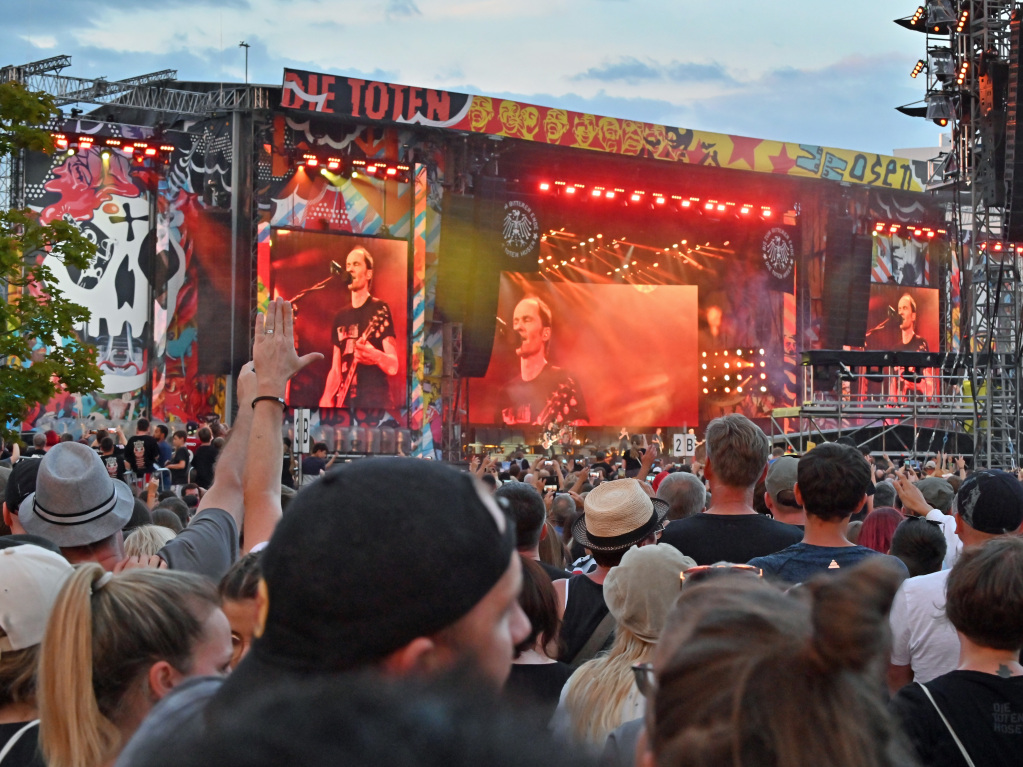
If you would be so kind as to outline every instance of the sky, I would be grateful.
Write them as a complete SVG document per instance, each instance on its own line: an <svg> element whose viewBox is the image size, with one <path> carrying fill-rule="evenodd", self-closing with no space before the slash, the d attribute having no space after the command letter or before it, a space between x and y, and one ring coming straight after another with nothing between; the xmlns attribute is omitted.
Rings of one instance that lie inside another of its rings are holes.
<svg viewBox="0 0 1023 767"><path fill-rule="evenodd" d="M145 4L123 0L0 0L0 65L21 64L62 54L73 57L66 75L114 80L174 68L182 80L243 82L245 75L244 41L249 44L249 82L280 85L285 67L491 96L679 127L889 154L896 148L938 146L940 129L923 119L903 116L894 107L923 99L924 83L908 76L916 61L924 56L924 36L891 23L894 18L912 14L917 3L898 4L885 0L792 0L788 2L679 0L221 0L166 0Z"/></svg>

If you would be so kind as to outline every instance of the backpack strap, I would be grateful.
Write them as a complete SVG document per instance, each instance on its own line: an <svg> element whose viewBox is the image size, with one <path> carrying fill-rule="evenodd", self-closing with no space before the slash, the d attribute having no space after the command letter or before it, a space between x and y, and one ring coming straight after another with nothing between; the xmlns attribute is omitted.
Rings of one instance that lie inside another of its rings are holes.
<svg viewBox="0 0 1023 767"><path fill-rule="evenodd" d="M583 663L593 658L604 646L614 629L616 624L614 616L608 611L583 646L571 660L569 664L573 669L577 668Z"/></svg>
<svg viewBox="0 0 1023 767"><path fill-rule="evenodd" d="M970 757L967 751L933 697L929 689L924 684L917 682L920 687L937 712L963 757L969 767L975 767L974 763Z"/></svg>

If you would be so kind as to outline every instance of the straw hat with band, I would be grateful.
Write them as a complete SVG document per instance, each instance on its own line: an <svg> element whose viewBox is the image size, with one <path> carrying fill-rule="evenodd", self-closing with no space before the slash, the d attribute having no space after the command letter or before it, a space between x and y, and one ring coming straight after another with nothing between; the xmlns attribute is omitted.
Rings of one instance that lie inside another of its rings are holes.
<svg viewBox="0 0 1023 767"><path fill-rule="evenodd" d="M636 479L622 479L600 484L587 494L584 505L584 514L573 526L573 536L584 548L600 551L615 551L628 548L642 541L654 533L666 516L669 506L665 501L648 496Z"/></svg>

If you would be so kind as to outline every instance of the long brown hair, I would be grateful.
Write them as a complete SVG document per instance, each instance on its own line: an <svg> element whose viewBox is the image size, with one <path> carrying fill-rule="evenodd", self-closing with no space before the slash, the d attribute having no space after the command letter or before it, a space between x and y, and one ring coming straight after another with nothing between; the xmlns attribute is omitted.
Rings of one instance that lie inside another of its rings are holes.
<svg viewBox="0 0 1023 767"><path fill-rule="evenodd" d="M887 613L900 579L884 562L868 562L857 568L813 581L797 595L788 595L758 580L724 576L684 590L661 641L657 692L646 708L650 746L660 767L800 767L804 765L829 765L833 767L886 767L908 763L882 703L882 666L888 647Z"/></svg>
<svg viewBox="0 0 1023 767"><path fill-rule="evenodd" d="M219 603L214 586L198 575L160 570L136 570L112 577L94 562L79 566L60 590L41 646L38 685L41 750L49 767L96 767L116 755L122 745L118 723L129 720L133 712L122 709L126 694L153 663L163 659L183 673L189 672L192 649L203 633L205 619Z"/></svg>

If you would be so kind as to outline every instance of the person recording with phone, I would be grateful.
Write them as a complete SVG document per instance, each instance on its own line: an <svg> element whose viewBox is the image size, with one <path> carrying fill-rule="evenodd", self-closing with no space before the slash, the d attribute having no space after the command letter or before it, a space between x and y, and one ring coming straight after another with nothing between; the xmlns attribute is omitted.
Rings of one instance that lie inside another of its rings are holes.
<svg viewBox="0 0 1023 767"><path fill-rule="evenodd" d="M365 247L357 246L348 253L345 264L350 300L334 317L332 327L333 354L331 368L319 403L320 407L338 408L347 407L385 409L392 406L388 378L397 374L399 365L392 315L387 304L371 295L373 276L373 257Z"/></svg>

